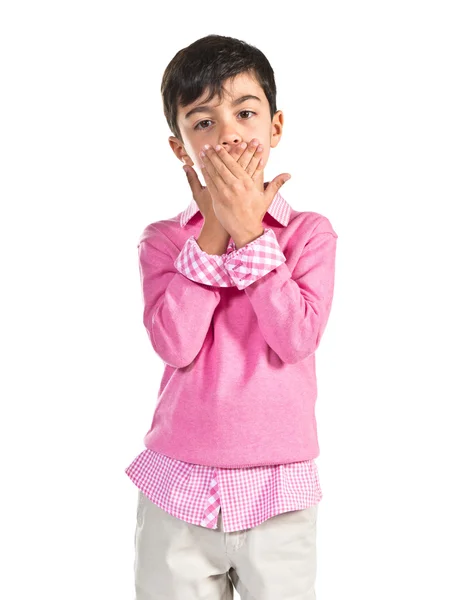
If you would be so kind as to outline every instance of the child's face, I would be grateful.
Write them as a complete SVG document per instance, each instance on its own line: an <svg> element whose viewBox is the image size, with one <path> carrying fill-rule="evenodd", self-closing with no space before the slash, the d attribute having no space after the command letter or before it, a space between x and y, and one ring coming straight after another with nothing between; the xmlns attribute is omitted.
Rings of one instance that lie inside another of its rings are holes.
<svg viewBox="0 0 453 600"><path fill-rule="evenodd" d="M249 74L242 73L234 79L224 81L225 92L223 101L219 103L219 98L214 97L208 106L203 100L207 97L207 93L190 105L183 108L179 107L177 119L184 145L174 136L169 137L170 146L178 159L191 166L201 167L199 154L205 144L209 144L213 147L218 144L230 152L233 146L241 144L244 140L248 144L252 139L257 138L263 146L262 158L265 167L269 157L270 149L277 146L281 137L283 124L283 112L278 110L271 121L269 104L262 88ZM261 100L250 98L235 105L233 100L248 94L256 96ZM205 108L187 115L192 109L201 106Z"/></svg>

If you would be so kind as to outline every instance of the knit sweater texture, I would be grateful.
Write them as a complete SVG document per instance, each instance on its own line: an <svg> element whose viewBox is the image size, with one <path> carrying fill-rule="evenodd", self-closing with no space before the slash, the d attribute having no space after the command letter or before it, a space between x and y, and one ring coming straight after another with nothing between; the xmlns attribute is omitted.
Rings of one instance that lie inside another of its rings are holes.
<svg viewBox="0 0 453 600"><path fill-rule="evenodd" d="M138 253L144 305L143 322L154 350L165 364L151 425L144 438L145 447L172 458L201 465L232 468L279 464L310 460L319 455L315 407L317 396L315 354L326 327L333 299L336 245L337 235L328 219L319 213L294 211L278 191L272 203L284 208L285 219L276 220L269 209L263 219L264 235L273 240L272 254L259 251L259 238L238 249L231 242L227 253L213 260L222 272L218 285L206 284L190 278L177 268L194 256L191 251L203 224L203 218L194 201L176 217L152 223L145 228L138 242ZM265 274L249 283L240 277L241 263L247 265L246 273L255 267ZM210 262L214 256L202 253Z"/></svg>

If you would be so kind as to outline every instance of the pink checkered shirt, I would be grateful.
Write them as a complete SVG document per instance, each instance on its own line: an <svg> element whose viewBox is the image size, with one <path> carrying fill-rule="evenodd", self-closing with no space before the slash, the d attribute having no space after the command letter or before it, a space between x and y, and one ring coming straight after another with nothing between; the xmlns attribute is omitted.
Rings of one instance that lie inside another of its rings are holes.
<svg viewBox="0 0 453 600"><path fill-rule="evenodd" d="M216 530L220 508L226 532L245 530L256 526L275 515L290 511L303 509L318 503L322 496L315 459L298 462L243 468L218 468L179 461L146 448L132 462L125 470L130 479L151 501L170 514L189 523ZM221 256L208 254L201 250L194 236L188 238L174 264L179 271L191 280L205 284L223 287L236 286L242 290L286 260L272 229L264 228L264 234L238 250L231 239L226 252ZM285 227L288 222L291 208L278 191L267 212ZM193 199L188 208L181 214L180 222L182 228L199 209Z"/></svg>

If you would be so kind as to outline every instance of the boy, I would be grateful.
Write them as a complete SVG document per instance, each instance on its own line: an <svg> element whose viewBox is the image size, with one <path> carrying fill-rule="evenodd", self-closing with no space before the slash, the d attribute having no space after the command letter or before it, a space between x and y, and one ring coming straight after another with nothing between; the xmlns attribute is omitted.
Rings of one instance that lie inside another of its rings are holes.
<svg viewBox="0 0 453 600"><path fill-rule="evenodd" d="M147 225L139 241L139 261L144 304L143 321L152 345L165 364L152 424L144 439L146 448L125 471L138 488L135 570L136 600L233 599L233 585L244 600L315 600L317 506L322 497L315 460L319 453L315 414L316 388L315 356L330 313L333 295L336 243L337 236L328 219L318 213L293 211L279 191L286 174L279 175L271 182L264 182L264 168L271 149L277 146L282 135L283 113L276 110L276 90L272 68L261 51L232 37L209 35L180 50L165 69L161 87L165 116L173 134L168 141L176 157L185 164L193 200L178 216ZM193 166L200 167L207 186L201 186Z"/></svg>

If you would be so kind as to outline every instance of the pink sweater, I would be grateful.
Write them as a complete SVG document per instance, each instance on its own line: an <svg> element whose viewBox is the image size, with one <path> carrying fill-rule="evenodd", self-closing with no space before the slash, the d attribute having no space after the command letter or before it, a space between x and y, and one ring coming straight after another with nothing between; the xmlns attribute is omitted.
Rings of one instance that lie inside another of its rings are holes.
<svg viewBox="0 0 453 600"><path fill-rule="evenodd" d="M272 252L261 253L253 250L256 240L236 251L233 243L223 257L201 254L218 272L218 286L187 277L187 264L200 258L192 249L203 222L194 200L188 209L176 217L150 224L144 231L139 242L139 256L144 304L143 320L153 347L165 364L152 424L144 439L147 448L178 460L203 465L231 468L278 464L309 460L319 455L315 411L317 392L314 354L326 326L333 298L336 234L327 218L317 213L293 211L278 192L275 200L288 210L284 226L267 212L263 220L264 236L273 241ZM247 276L254 268L266 273L258 279L247 281ZM185 265L185 275L177 268ZM242 277L241 264L247 266Z"/></svg>
<svg viewBox="0 0 453 600"><path fill-rule="evenodd" d="M175 517L206 528L216 529L220 510L222 510L223 526L226 532L247 530L272 517L287 511L300 510L318 503L323 498L315 459L283 464L230 469L183 462L146 448L126 467L125 472L140 491L139 502L146 496L159 507ZM175 265L180 272L193 280L214 285L227 286L231 284L228 268L230 264L226 256L206 255L196 243L188 242L184 248L188 253L181 252ZM241 278L249 285L286 260L284 256L275 252L275 238L270 229L268 235L261 235L258 241L251 245L248 252L237 254L240 261ZM281 195L277 193L267 212L283 226L287 225L290 208ZM191 205L182 215L181 224L185 225L198 209ZM274 257L257 268L258 257L264 253ZM235 249L232 239L226 253ZM256 253L256 261L251 257Z"/></svg>

